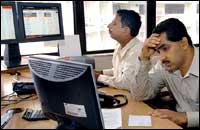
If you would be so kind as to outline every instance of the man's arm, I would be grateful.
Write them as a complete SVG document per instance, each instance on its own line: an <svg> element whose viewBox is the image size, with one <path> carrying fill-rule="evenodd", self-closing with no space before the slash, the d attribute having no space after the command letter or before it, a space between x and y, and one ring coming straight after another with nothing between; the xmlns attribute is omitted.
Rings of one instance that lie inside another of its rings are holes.
<svg viewBox="0 0 200 130"><path fill-rule="evenodd" d="M100 70L101 71L97 70L99 71L95 70L94 71L96 80L98 80L98 78L100 75L104 75L113 76L113 67L112 69L108 69Z"/></svg>
<svg viewBox="0 0 200 130"><path fill-rule="evenodd" d="M187 118L187 127L199 127L199 112L186 112Z"/></svg>
<svg viewBox="0 0 200 130"><path fill-rule="evenodd" d="M137 62L139 62L138 70L135 77L136 79L136 86L132 86L131 88L131 92L136 99L139 100L144 100L151 99L156 96L156 95L162 87L166 86L164 80L163 80L160 72L161 66L154 70L154 73L150 74L149 73L151 66L150 58L155 52L157 45L158 47L160 43L160 39L158 39L159 34L153 34L147 39L146 39L140 55L139 58L138 60L137 58Z"/></svg>
<svg viewBox="0 0 200 130"><path fill-rule="evenodd" d="M133 78L133 76L135 72L135 66L131 64L128 64L124 66L123 74L120 75L122 76L113 76L103 75L99 75L98 79L96 80L110 86L116 88L130 90L131 85L133 85L134 76Z"/></svg>
<svg viewBox="0 0 200 130"><path fill-rule="evenodd" d="M164 119L168 119L181 126L186 126L187 124L187 127L199 127L199 112L177 112L166 109L156 109L148 113L152 116L158 117Z"/></svg>
<svg viewBox="0 0 200 130"><path fill-rule="evenodd" d="M131 92L134 97L138 100L146 100L154 98L157 94L161 88L165 87L167 85L162 78L160 71L161 71L161 66L159 61L154 67L153 65L154 71L154 72L150 74L149 72L152 68L151 66L151 62L149 61L142 61L138 60L138 62L140 62L138 71L137 72L135 77L136 83L136 85L131 87Z"/></svg>
<svg viewBox="0 0 200 130"><path fill-rule="evenodd" d="M102 74L106 75L113 76L113 68L111 69L106 69L102 70Z"/></svg>

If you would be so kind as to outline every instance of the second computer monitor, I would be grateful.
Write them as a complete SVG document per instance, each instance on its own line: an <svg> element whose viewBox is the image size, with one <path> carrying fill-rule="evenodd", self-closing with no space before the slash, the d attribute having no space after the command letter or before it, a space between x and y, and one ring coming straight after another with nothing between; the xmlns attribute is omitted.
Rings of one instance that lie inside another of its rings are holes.
<svg viewBox="0 0 200 130"><path fill-rule="evenodd" d="M17 5L18 6L19 24L22 32L20 33L22 34L20 39L21 41L19 42L27 42L42 41L53 40L64 39L63 25L62 14L61 4L59 3L44 3L24 2L18 2Z"/></svg>

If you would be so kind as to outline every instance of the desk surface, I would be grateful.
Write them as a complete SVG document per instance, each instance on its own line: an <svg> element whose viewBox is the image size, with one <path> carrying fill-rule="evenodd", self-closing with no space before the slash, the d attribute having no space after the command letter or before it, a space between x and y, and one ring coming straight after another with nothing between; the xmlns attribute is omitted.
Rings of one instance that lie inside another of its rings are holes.
<svg viewBox="0 0 200 130"><path fill-rule="evenodd" d="M124 106L121 108L122 112L122 128L132 129L143 128L160 129L164 128L171 129L180 129L181 127L170 121L166 119L161 119L156 117L152 117L152 127L133 127L128 126L128 121L129 115L148 115L147 113L153 109L149 107L149 106L142 102L139 102L135 100L133 96L127 91L117 89L109 88L102 88L99 90L105 92L110 95L119 94L123 94L127 95L128 99L128 104ZM12 119L9 122L4 128L15 129L37 129L42 128L40 129L47 128L45 129L50 128L48 129L54 128L57 126L57 122L52 120L30 122L22 119L23 111L22 113L18 113L14 115ZM24 69L26 70L21 70L21 76L15 77L17 76L11 76L5 72L1 72L1 96L3 96L12 93L12 82L17 79L21 81L32 81L31 76L28 69ZM7 106L3 108L1 106L1 114L5 113L6 110L12 107L29 108L36 109L40 109L40 103L37 97L35 95L34 99L27 101L23 101L19 103L12 105Z"/></svg>

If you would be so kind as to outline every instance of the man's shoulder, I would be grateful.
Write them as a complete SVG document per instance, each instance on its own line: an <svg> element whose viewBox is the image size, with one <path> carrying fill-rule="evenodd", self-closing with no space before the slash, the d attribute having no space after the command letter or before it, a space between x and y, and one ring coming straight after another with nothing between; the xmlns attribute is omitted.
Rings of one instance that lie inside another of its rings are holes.
<svg viewBox="0 0 200 130"><path fill-rule="evenodd" d="M140 43L136 43L134 47L133 45L133 47L129 49L129 52L134 54L134 53L138 52L136 53L140 53L143 47L143 43L141 41Z"/></svg>
<svg viewBox="0 0 200 130"><path fill-rule="evenodd" d="M134 38L133 42L135 43L132 43L136 45L132 48L136 47L134 48L142 48L144 44L144 42L143 42L137 38Z"/></svg>

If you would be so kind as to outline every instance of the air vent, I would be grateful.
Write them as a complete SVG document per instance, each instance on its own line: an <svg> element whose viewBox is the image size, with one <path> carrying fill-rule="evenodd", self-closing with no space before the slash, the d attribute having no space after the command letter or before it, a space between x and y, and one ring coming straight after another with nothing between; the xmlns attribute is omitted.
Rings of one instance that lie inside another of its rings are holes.
<svg viewBox="0 0 200 130"><path fill-rule="evenodd" d="M56 70L54 75L53 78L57 79L61 79L72 78L76 77L85 71L85 69L83 68L72 66L59 64L59 65L56 66Z"/></svg>
<svg viewBox="0 0 200 130"><path fill-rule="evenodd" d="M50 69L52 64L50 63L44 62L42 61L30 60L30 64L33 70L36 72L40 75L44 76L48 76Z"/></svg>

